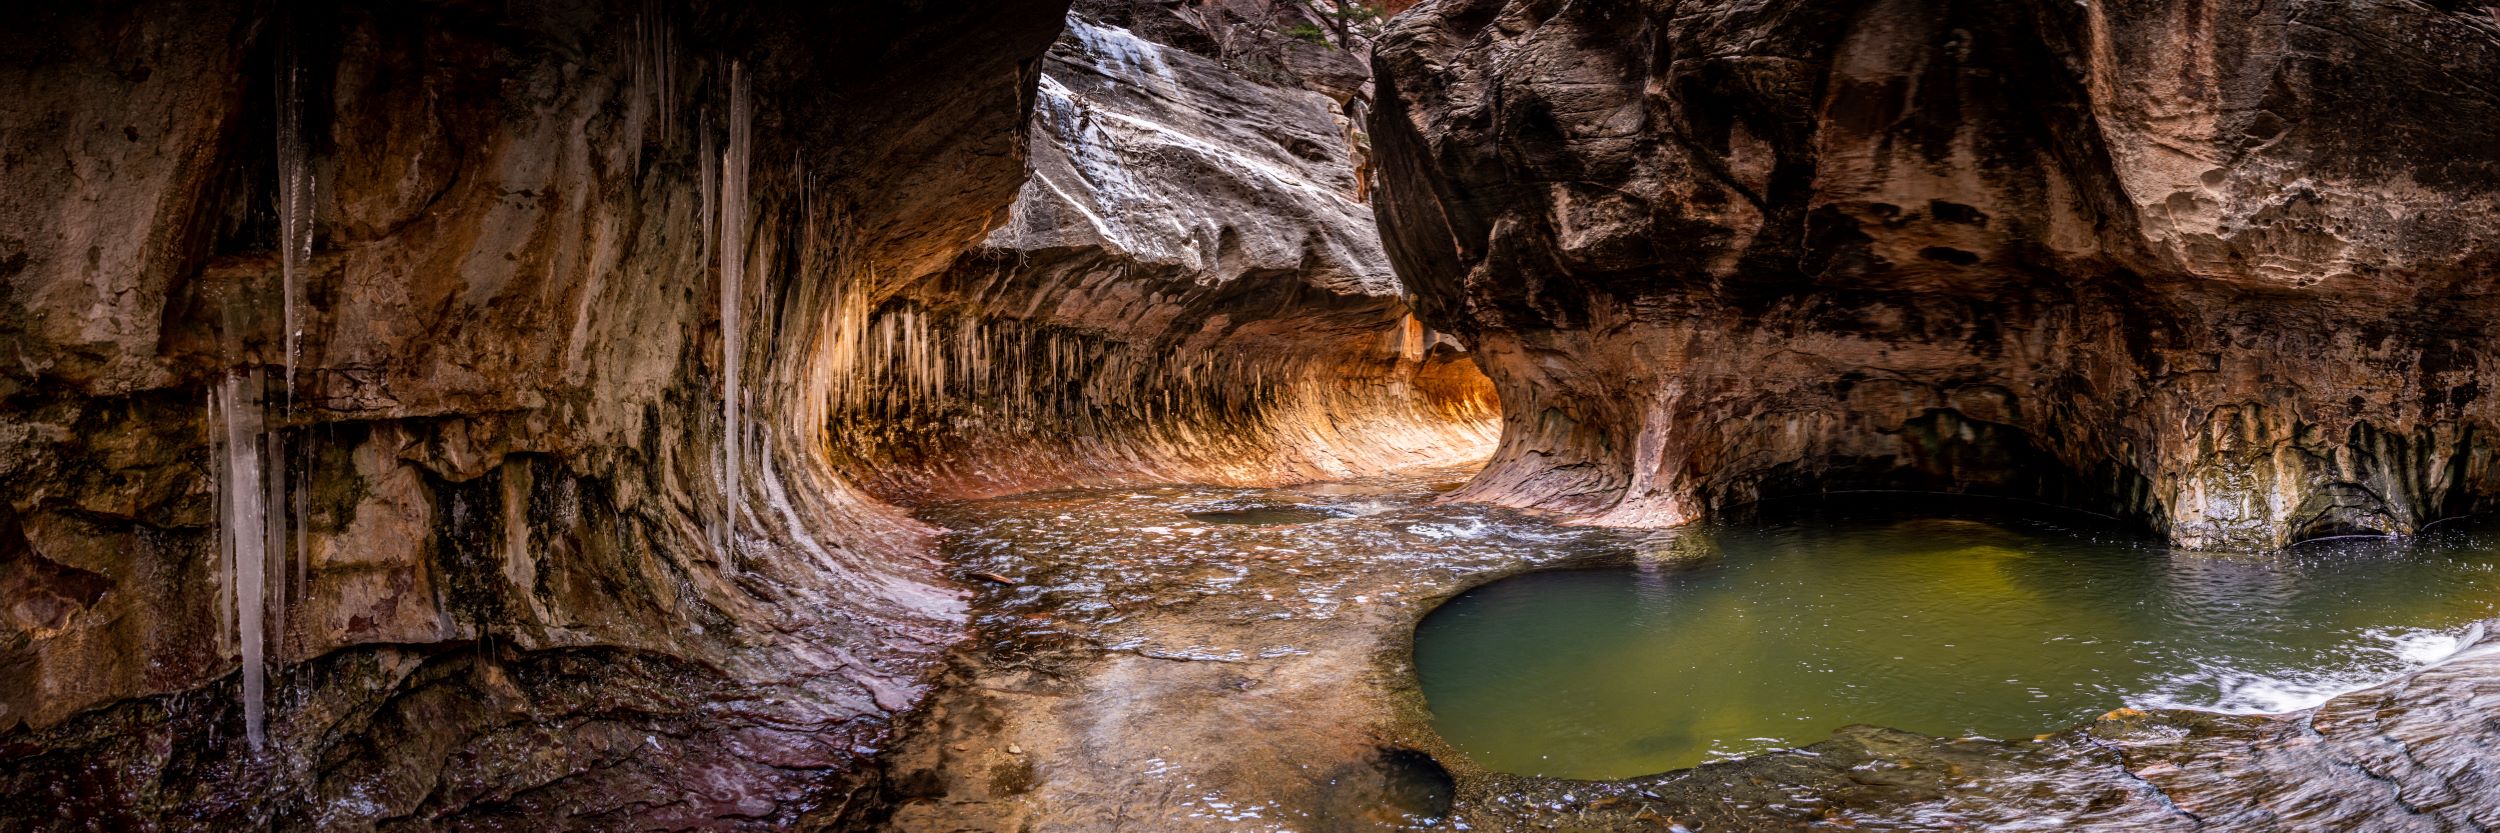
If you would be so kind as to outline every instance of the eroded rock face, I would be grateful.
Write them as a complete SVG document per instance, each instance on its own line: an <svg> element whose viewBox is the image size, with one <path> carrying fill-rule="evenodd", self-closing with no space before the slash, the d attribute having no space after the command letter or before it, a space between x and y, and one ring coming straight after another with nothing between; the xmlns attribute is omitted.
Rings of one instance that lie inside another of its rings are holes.
<svg viewBox="0 0 2500 833"><path fill-rule="evenodd" d="M1635 525L1672 525L1771 496L1853 488L1943 489L2035 498L2139 519L2189 547L2264 548L2345 532L2401 533L2488 505L2500 486L2493 459L2492 278L2500 269L2500 98L2500 22L2474 6L2127 2L1798 1L1724 4L1441 0L1401 15L1376 51L1379 211L1389 250L1426 323L1468 339L1501 392L1506 431L1494 464L1463 496Z"/></svg>
<svg viewBox="0 0 2500 833"><path fill-rule="evenodd" d="M1071 17L1066 35L1044 61L1030 143L1032 173L1002 226L944 273L888 291L863 287L846 293L845 334L836 350L857 382L837 395L831 433L849 470L878 495L908 502L1001 494L1049 485L1184 481L1267 485L1482 458L1493 434L1491 387L1450 339L1428 331L1411 316L1364 204L1342 105L1318 92L1258 83L1211 59L1146 40L1125 30Z"/></svg>
<svg viewBox="0 0 2500 833"><path fill-rule="evenodd" d="M928 529L862 494L837 471L819 428L830 386L817 345L834 326L823 298L853 270L917 276L946 265L993 226L1023 177L1022 135L1039 57L1059 29L1066 3L800 4L305 4L272 16L265 4L57 4L0 34L0 318L0 622L0 829L774 829L840 816L889 715L913 703L938 650L958 635L963 606L924 553ZM287 522L269 557L267 747L246 743L232 569L219 544L238 492L211 486L222 473L207 391L245 377L286 450L267 506ZM278 183L283 136L299 136L314 189L290 211ZM740 424L724 431L725 343L742 360ZM287 279L286 218L309 217L310 253ZM736 273L745 323L724 329L720 284ZM724 436L736 438L745 472L723 488Z"/></svg>
<svg viewBox="0 0 2500 833"><path fill-rule="evenodd" d="M326 8L136 4L50 11L0 39L0 176L22 185L0 193L0 330L14 358L0 374L0 750L0 829L782 829L854 822L892 715L913 706L965 619L962 594L929 553L931 531L891 503L1083 483L1178 479L1271 484L1479 456L1492 441L1490 384L1466 356L1411 315L1364 205L1353 105L1361 66L1339 55L1296 71L1312 88L1254 83L1216 62L1084 23L1044 62L1066 2L899 4L579 4L488 9L455 3Z"/></svg>

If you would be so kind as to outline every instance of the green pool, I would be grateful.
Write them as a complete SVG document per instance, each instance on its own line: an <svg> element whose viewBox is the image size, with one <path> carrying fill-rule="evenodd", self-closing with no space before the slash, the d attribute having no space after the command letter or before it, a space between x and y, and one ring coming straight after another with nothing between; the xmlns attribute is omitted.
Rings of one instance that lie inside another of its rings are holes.
<svg viewBox="0 0 2500 833"><path fill-rule="evenodd" d="M1689 532L1677 549L1716 553L1697 568L1553 570L1509 578L1460 595L1430 615L1416 633L1416 667L1440 732L1457 747L1492 770L1575 778L1629 777L1812 743L1845 724L1866 723L1950 737L2028 738L2122 706L2269 712L2297 709L2437 661L2481 636L2481 621L2500 611L2500 541L2461 533L2413 540L2313 544L2273 557L2178 553L2122 536L2086 534L2040 523L1938 519L1897 522L1818 521L1764 529Z"/></svg>

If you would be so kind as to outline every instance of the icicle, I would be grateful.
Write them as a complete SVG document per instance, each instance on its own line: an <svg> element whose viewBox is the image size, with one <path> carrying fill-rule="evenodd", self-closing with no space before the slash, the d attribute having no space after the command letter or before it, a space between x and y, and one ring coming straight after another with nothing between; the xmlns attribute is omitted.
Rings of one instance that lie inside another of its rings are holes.
<svg viewBox="0 0 2500 833"><path fill-rule="evenodd" d="M281 265L283 346L282 413L292 418L305 323L303 319L305 272L315 244L314 216L318 183L311 166L305 117L305 70L297 45L299 36L290 25L279 41L280 63L276 72L276 163ZM296 546L288 548L288 501L286 450L276 431L265 431L266 499L261 508L267 519L263 529L264 553L276 556L279 567L270 574L276 590L277 632L283 634L290 573L299 597L309 580L307 534L301 519L309 514L308 483L295 483Z"/></svg>
<svg viewBox="0 0 2500 833"><path fill-rule="evenodd" d="M263 378L257 369L228 373L215 389L213 411L219 418L219 501L222 511L220 539L225 563L232 571L224 576L237 646L241 655L242 690L247 740L255 753L265 746L266 641L263 627L267 604L267 555L272 521L268 518L267 483L263 466Z"/></svg>
<svg viewBox="0 0 2500 833"><path fill-rule="evenodd" d="M316 182L309 167L304 120L303 70L290 36L281 41L276 87L278 123L276 127L277 198L280 232L284 382L288 406L291 406L302 331L299 308L305 264L314 247L312 215Z"/></svg>
<svg viewBox="0 0 2500 833"><path fill-rule="evenodd" d="M225 387L221 385L209 390L207 406L208 445L213 467L212 490L216 497L217 539L214 570L217 591L215 597L220 655L232 646L231 635L237 627L234 608L235 588L233 554L235 550L234 527L226 520L234 515L228 469L229 459L226 449L227 425Z"/></svg>
<svg viewBox="0 0 2500 833"><path fill-rule="evenodd" d="M653 106L656 84L653 75L651 40L654 22L647 2L642 13L636 19L634 25L634 40L629 49L629 69L623 129L616 134L616 140L624 146L628 162L626 173L629 178L638 181L641 176L641 159L647 123Z"/></svg>
<svg viewBox="0 0 2500 833"><path fill-rule="evenodd" d="M720 188L719 158L713 138L707 113L703 114L698 130L700 135L698 156L702 231L705 248L705 256L709 257L717 241Z"/></svg>
<svg viewBox="0 0 2500 833"><path fill-rule="evenodd" d="M287 448L281 431L268 427L264 413L264 426L260 436L263 446L261 459L262 481L265 496L260 508L262 524L264 563L264 607L266 611L269 642L273 644L280 640L285 632L290 554L287 509L289 502L285 465Z"/></svg>
<svg viewBox="0 0 2500 833"><path fill-rule="evenodd" d="M310 548L309 536L310 498L311 491L309 482L311 457L306 453L303 466L294 473L292 496L293 511L291 517L294 534L292 556L289 560L294 577L294 591L287 597L298 604L309 596ZM283 628L279 632L282 639L285 632Z"/></svg>
<svg viewBox="0 0 2500 833"><path fill-rule="evenodd" d="M676 110L675 79L676 46L673 34L664 15L661 0L646 0L643 18L649 22L650 48L649 62L653 69L651 74L655 82L655 105L660 121L660 128L664 144L674 131L674 114Z"/></svg>
<svg viewBox="0 0 2500 833"><path fill-rule="evenodd" d="M656 115L661 143L665 146L673 132L673 115L675 111L674 78L674 42L659 0L645 0L634 24L634 40L629 49L629 88L626 102L625 125L620 139L627 145L631 176L640 178L642 148L648 136L648 127Z"/></svg>
<svg viewBox="0 0 2500 833"><path fill-rule="evenodd" d="M751 144L752 105L747 81L742 65L732 62L729 76L730 96L727 145L723 151L720 173L720 323L722 342L723 394L722 470L725 517L723 524L724 546L718 556L725 570L731 562L729 546L734 546L741 508L743 435L741 374L744 348L741 307L744 293L748 207L747 178Z"/></svg>

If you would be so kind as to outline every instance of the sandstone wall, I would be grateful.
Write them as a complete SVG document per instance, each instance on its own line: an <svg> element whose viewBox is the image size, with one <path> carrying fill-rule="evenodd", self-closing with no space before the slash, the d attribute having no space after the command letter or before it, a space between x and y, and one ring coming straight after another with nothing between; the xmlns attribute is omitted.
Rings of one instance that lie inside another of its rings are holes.
<svg viewBox="0 0 2500 833"><path fill-rule="evenodd" d="M1056 486L1168 480L1274 483L1481 457L1495 430L1490 384L1455 343L1415 320L1363 204L1357 65L1334 53L1279 81L1081 21L1046 60L1067 3L584 3L114 4L44 9L0 43L0 337L14 358L0 370L0 795L0 829L793 829L853 821L892 716L918 702L939 651L962 635L962 598L903 504Z"/></svg>
<svg viewBox="0 0 2500 833"><path fill-rule="evenodd" d="M0 311L0 612L0 829L776 828L839 815L861 763L959 625L961 604L922 546L929 529L859 492L834 470L824 429L829 294L859 270L911 276L942 268L993 226L1023 177L1022 136L1039 56L1060 28L1065 2L866 4L271 4L129 2L24 9L0 43ZM248 503L270 507L266 579L251 582L231 521ZM251 597L266 598L268 695L249 698L245 625ZM231 488L240 448L277 462L269 493ZM264 410L271 428L219 446L213 431ZM246 702L265 701L266 744L248 742ZM734 377L742 410L732 427L722 391ZM212 389L237 392L212 415Z"/></svg>
<svg viewBox="0 0 2500 833"><path fill-rule="evenodd" d="M2491 347L2500 190L2500 24L2481 7L2426 4L1766 0L1724 4L1438 0L1400 15L1376 50L1379 211L1389 251L1427 324L1467 339L1500 389L1506 428L1494 465L1461 496L1632 524L1673 525L1770 497L1865 487L1966 491L2035 499L2132 518L2195 548L2269 548L2331 533L2402 533L2487 505L2495 493Z"/></svg>
<svg viewBox="0 0 2500 833"><path fill-rule="evenodd" d="M1000 228L942 273L891 292L858 292L840 355L855 383L837 392L832 434L846 468L877 495L908 502L999 494L1053 485L1175 481L1262 485L1373 474L1400 467L1481 460L1496 430L1490 387L1455 343L1415 321L1381 247L1355 168L1357 155L1342 103L1318 92L1257 82L1237 68L1075 16L1044 63L1030 145L1033 172Z"/></svg>

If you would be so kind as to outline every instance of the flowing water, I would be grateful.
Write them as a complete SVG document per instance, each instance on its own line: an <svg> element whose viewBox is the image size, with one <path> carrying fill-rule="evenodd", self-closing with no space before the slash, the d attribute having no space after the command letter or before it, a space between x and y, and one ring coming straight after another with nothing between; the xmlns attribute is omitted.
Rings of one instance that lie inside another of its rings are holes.
<svg viewBox="0 0 2500 833"><path fill-rule="evenodd" d="M969 784L1016 760L1050 776L1014 802L1098 809L1115 794L1134 829L1177 829L1215 817L1258 829L1314 829L1356 807L1416 816L1467 815L1487 829L1539 829L1560 821L1606 830L1680 818L1689 829L1784 829L1828 822L1866 829L2141 830L2244 829L2179 808L2270 814L2288 829L2350 829L2402 792L2430 812L2471 811L2491 763L2487 674L2500 639L2463 652L2500 601L2500 535L2448 531L2407 542L2337 541L2267 557L2182 554L2124 535L1976 514L1946 503L1886 508L1886 517L1641 532L1566 525L1507 509L1433 502L1467 473L1456 469L1278 489L1178 486L1045 492L929 507L922 516L945 527L954 574L978 591L959 684L937 694L928 748L1008 750L960 758ZM2301 722L2185 711L2103 714L2127 706L2262 712L2295 708L2400 677L2401 692L2345 699ZM1606 782L1428 777L1456 753L1496 770L1584 778L1665 774ZM1758 751L1737 764L1681 769Z"/></svg>
<svg viewBox="0 0 2500 833"><path fill-rule="evenodd" d="M1556 570L1524 574L1469 591L1436 610L1417 630L1415 663L1440 731L1453 744L1493 770L1576 778L1629 777L1812 743L1849 724L1871 724L1945 737L2026 738L2124 706L2266 713L2300 709L2438 661L2476 640L2500 601L2500 540L2454 532L2410 541L2321 542L2274 556L2203 556L2037 522L1992 520L1814 520L1764 528L1684 532L1678 550L1704 559L1697 567Z"/></svg>

